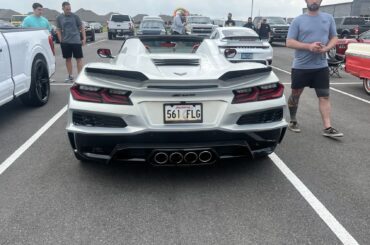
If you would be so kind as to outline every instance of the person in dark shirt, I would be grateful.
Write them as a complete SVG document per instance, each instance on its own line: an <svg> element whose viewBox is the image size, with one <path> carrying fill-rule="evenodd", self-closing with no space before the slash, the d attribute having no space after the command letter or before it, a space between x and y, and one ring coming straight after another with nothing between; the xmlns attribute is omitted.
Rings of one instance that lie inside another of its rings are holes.
<svg viewBox="0 0 370 245"><path fill-rule="evenodd" d="M228 15L228 19L225 23L225 25L226 27L235 26L235 22L236 21L232 20L232 15L230 12Z"/></svg>
<svg viewBox="0 0 370 245"><path fill-rule="evenodd" d="M263 19L263 20L258 30L258 33L261 40L270 40L271 29L269 24L268 24L266 19Z"/></svg>
<svg viewBox="0 0 370 245"><path fill-rule="evenodd" d="M249 16L248 21L244 26L244 27L249 28L255 31L256 31L255 25L253 24L251 16L250 18Z"/></svg>

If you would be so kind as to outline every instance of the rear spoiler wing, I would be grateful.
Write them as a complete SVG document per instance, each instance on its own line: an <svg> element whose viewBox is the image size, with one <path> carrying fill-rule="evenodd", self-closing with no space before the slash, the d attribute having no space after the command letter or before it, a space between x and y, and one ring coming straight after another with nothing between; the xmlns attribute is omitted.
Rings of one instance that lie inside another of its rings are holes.
<svg viewBox="0 0 370 245"><path fill-rule="evenodd" d="M273 70L272 69L271 67L263 67L265 68L260 68L248 70L241 70L231 71L227 72L220 77L219 80L225 81L246 76L258 74L265 73L269 73Z"/></svg>
<svg viewBox="0 0 370 245"><path fill-rule="evenodd" d="M142 73L140 72L134 71L116 70L108 69L94 68L88 67L84 69L86 73L98 74L105 75L117 76L117 77L129 79L139 81L141 82L149 80L149 78Z"/></svg>

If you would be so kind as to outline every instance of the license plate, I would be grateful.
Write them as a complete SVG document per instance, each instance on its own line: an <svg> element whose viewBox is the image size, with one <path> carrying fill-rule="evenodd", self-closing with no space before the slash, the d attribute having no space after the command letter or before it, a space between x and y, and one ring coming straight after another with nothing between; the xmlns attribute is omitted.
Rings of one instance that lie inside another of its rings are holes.
<svg viewBox="0 0 370 245"><path fill-rule="evenodd" d="M197 103L199 104L164 104L164 123L202 123L203 121L202 112L203 114L202 104Z"/></svg>
<svg viewBox="0 0 370 245"><path fill-rule="evenodd" d="M251 53L241 53L241 59L253 59L253 54Z"/></svg>

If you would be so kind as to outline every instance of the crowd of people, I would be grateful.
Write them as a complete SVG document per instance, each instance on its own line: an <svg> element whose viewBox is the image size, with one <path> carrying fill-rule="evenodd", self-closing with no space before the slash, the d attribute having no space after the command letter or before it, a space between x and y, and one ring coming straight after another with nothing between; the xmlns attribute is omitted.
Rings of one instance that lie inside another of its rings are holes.
<svg viewBox="0 0 370 245"><path fill-rule="evenodd" d="M269 24L267 23L267 19L263 19L261 23L259 23L257 27L256 27L252 21L252 17L249 17L247 22L243 27L249 28L257 32L257 33L262 40L269 40L271 35L271 28ZM187 24L185 14L185 12L181 10L177 10L173 20L173 23L171 27L171 33L174 35L182 35L186 34L186 30L185 28ZM225 27L232 27L237 26L235 22L232 18L232 13L228 13L227 19L224 24Z"/></svg>

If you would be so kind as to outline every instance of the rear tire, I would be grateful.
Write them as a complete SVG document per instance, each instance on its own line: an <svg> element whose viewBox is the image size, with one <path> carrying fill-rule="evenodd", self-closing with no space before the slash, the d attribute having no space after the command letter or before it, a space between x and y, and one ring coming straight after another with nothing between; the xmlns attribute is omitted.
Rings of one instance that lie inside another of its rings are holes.
<svg viewBox="0 0 370 245"><path fill-rule="evenodd" d="M47 65L45 59L41 56L36 56L34 60L32 65L31 76L31 82L29 91L20 97L21 101L26 105L32 106L36 106L36 107L45 105L48 102L50 94L50 86L49 75Z"/></svg>
<svg viewBox="0 0 370 245"><path fill-rule="evenodd" d="M363 79L363 87L365 91L366 94L369 95L370 95L370 80L368 79Z"/></svg>

